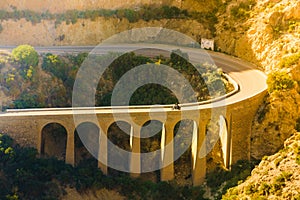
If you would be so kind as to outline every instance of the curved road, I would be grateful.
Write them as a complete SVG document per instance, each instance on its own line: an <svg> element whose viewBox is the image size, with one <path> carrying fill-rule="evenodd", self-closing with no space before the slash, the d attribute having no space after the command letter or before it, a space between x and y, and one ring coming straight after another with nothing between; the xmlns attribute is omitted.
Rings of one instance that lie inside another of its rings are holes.
<svg viewBox="0 0 300 200"><path fill-rule="evenodd" d="M191 61L196 62L201 60L201 56L209 54L217 66L222 68L231 78L237 82L240 88L238 92L228 97L218 105L218 102L214 103L213 107L227 105L233 104L250 98L262 92L266 91L267 87L266 82L266 76L262 71L258 70L256 66L248 62L224 54L192 48L165 45L143 44L142 45L136 44L123 44L119 45L113 45L97 47L98 48L92 52L102 54L115 51L117 52L121 52L144 48L155 48L169 51L177 49L181 49L183 52L187 52ZM55 46L51 47L34 47L40 53L52 53L59 54L72 53L89 52L93 50L95 46L62 46L58 47ZM68 114L73 113L72 108L54 108L50 109L38 109L16 110L11 110L4 115L12 115L17 114L18 116L23 115L35 115ZM196 103L195 104L183 105L183 110L191 110L208 108L212 107L211 103L204 104ZM148 112L155 106L130 106L129 112ZM112 112L111 107L102 107L96 109L96 113L101 113ZM15 46L0 46L0 51L11 51ZM124 107L115 107L114 112L128 112L127 107L124 111ZM165 111L171 110L171 106L163 106ZM86 114L89 109L87 108L82 108Z"/></svg>

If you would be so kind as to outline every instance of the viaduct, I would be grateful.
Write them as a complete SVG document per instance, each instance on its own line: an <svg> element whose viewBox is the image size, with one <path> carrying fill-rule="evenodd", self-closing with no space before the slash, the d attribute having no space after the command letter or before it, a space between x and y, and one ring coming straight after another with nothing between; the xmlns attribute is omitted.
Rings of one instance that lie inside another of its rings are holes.
<svg viewBox="0 0 300 200"><path fill-rule="evenodd" d="M58 149L57 152L63 152L65 162L72 165L76 165L76 148L75 150L76 131L82 126L91 126L96 134L92 139L95 143L96 149L91 148L88 150L96 152L98 159L98 167L107 175L109 166L108 131L111 125L117 121L121 121L129 127L128 130L131 156L125 170L136 176L143 172L140 153L141 145L141 137L142 127L150 121L158 121L161 125L161 154L160 159L162 168L160 170L161 180L165 181L174 179L174 153L178 147L171 142L174 140L174 131L176 124L182 121L190 121L193 127L191 133L192 137L191 148L191 161L192 169L191 173L193 185L200 185L204 180L206 173L206 150L205 143L208 124L213 120L218 120L220 127L220 136L224 166L228 168L233 164L239 160L250 159L251 131L252 122L259 106L261 104L266 93L266 76L260 71L255 68L252 64L218 53L211 52L210 55L216 64L224 70L238 85L234 94L228 95L224 98L218 100L201 103L183 104L180 110L173 110L172 105L158 106L99 107L93 108L61 108L39 109L9 110L0 114L0 132L8 134L13 138L21 145L35 147L41 154L46 153L51 149ZM51 136L46 136L44 130L51 124L55 124L64 129L65 133L58 141L47 142L46 140L51 140ZM197 53L195 49L183 48L182 51L188 52L191 59L197 60ZM213 118L212 112L218 118ZM117 47L118 51L123 47Z"/></svg>

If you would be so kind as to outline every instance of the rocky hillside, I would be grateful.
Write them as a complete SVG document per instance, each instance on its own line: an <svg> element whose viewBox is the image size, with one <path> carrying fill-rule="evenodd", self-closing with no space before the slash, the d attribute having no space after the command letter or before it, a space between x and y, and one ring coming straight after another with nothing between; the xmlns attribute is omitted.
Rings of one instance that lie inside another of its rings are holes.
<svg viewBox="0 0 300 200"><path fill-rule="evenodd" d="M298 87L299 80L299 64L298 66L300 51L300 2L296 0L295 1L287 0L280 1L259 1L252 12L250 14L250 18L244 22L242 26L245 30L241 32L237 31L238 38L236 41L236 48L232 53L240 57L256 63L268 74L278 72L288 74L296 82L294 87L289 90L283 88L279 90L270 92L260 110L253 125L252 146L252 158L260 159L265 155L273 154L281 148L285 139L295 132L295 126L300 114L299 105L300 99ZM238 23L234 29L239 30Z"/></svg>
<svg viewBox="0 0 300 200"><path fill-rule="evenodd" d="M58 0L47 0L43 1L35 0L26 0L22 1L16 0L7 0L5 1L1 1L0 6L1 9L10 10L16 8L20 10L32 10L40 12L47 12L45 11L54 12L63 12L67 10L74 10L72 9L80 10L95 9L99 8L114 9L122 7L132 7L147 4L152 4L152 0L94 0L66 0L62 1ZM162 5L172 4L176 4L176 2L172 0L163 0L159 1L155 1L156 4Z"/></svg>
<svg viewBox="0 0 300 200"><path fill-rule="evenodd" d="M82 45L96 45L113 35L130 29L144 27L162 27L178 31L185 34L197 36L201 34L207 37L211 37L210 31L201 24L195 20L173 19L152 20L148 22L141 20L131 24L127 19L109 18L99 17L94 20L88 20L80 19L74 24L63 22L59 25L55 25L55 20L43 20L39 23L35 24L24 19L16 21L12 19L3 21L2 23L2 31L0 34L0 45L15 45L27 43L36 46ZM30 33L27 31L30 30Z"/></svg>
<svg viewBox="0 0 300 200"><path fill-rule="evenodd" d="M224 51L255 63L269 75L269 82L273 74L285 74L287 79L294 81L293 86L289 89L282 88L274 91L269 88L269 95L266 96L264 104L261 106L253 123L251 140L252 144L251 149L251 157L257 159L263 159L259 165L253 170L251 176L243 183L236 187L229 190L223 199L299 199L300 183L299 174L300 170L299 155L300 134L296 132L296 128L299 132L300 100L299 90L300 50L300 2L296 0L263 0L257 2L250 12L242 12L242 9L233 9L237 5L233 3L231 9L226 11L232 15L226 14L219 17L220 22L217 26L217 41L223 41L219 47ZM235 19L241 19L238 23ZM268 157L264 155L273 155Z"/></svg>
<svg viewBox="0 0 300 200"><path fill-rule="evenodd" d="M36 0L4 0L0 2L0 9L9 10L17 9L20 10L31 10L39 12L44 12L48 11L54 13L64 12L68 10L74 10L72 9L81 10L91 10L100 8L107 9L129 8L133 8L137 9L141 6L146 5L164 5L175 6L181 8L190 10L205 11L215 9L217 3L221 1L217 0L206 1L188 0L128 0L63 0L65 1L57 0L42 0L44 1Z"/></svg>
<svg viewBox="0 0 300 200"><path fill-rule="evenodd" d="M226 195L223 196L223 199L286 199L296 200L300 198L300 133L296 133L286 141L282 150L277 153L273 155L268 157L264 157L260 164L253 170L251 176L243 183L236 187L229 189Z"/></svg>

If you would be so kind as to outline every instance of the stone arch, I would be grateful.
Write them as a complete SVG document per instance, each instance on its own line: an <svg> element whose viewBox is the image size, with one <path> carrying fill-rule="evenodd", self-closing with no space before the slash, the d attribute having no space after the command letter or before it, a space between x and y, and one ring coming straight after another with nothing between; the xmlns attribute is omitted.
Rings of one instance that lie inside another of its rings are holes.
<svg viewBox="0 0 300 200"><path fill-rule="evenodd" d="M94 123L90 122L82 122L76 127L74 135L74 139L75 159L75 165L91 165L97 167L98 163L99 149L100 128Z"/></svg>
<svg viewBox="0 0 300 200"><path fill-rule="evenodd" d="M111 124L108 128L107 133L107 137L110 142L108 142L107 147L107 158L108 166L118 166L116 167L121 170L119 170L111 168L113 167L108 167L108 174L114 176L121 174L125 171L129 172L130 170L130 158L128 154L124 154L124 151L129 152L131 152L130 136L132 131L132 127L128 122L124 121L116 121ZM117 147L119 148L112 148L111 144L112 145ZM117 150L121 148L121 151Z"/></svg>
<svg viewBox="0 0 300 200"><path fill-rule="evenodd" d="M197 147L197 143L192 143L197 141L197 128L198 130L197 123L193 120L187 119L183 119L183 120L178 121L174 127L174 132L173 130L174 136L174 178L178 185L191 185L193 184L192 180L192 176L194 168L194 166L193 153L195 154L196 153L191 151ZM194 145L195 147L192 146Z"/></svg>
<svg viewBox="0 0 300 200"><path fill-rule="evenodd" d="M141 147L140 152L143 153L154 152L161 149L162 139L162 134L164 130L164 125L161 121L155 120L150 120L146 122L145 122L141 128L140 135L140 145ZM159 152L157 152L153 155L154 157L153 158L149 158L147 159L143 157L141 159L142 172L141 177L144 179L150 180L154 182L156 182L160 181L161 177L160 167L162 163L161 164L162 160L158 163L156 158L158 155L161 159L161 155L156 154ZM149 169L154 167L158 169L159 170L157 170L153 172L147 172L147 166L149 166Z"/></svg>
<svg viewBox="0 0 300 200"><path fill-rule="evenodd" d="M67 133L68 135L66 128L62 125L59 123L53 122L45 125L42 129L41 155L49 156L52 157L56 157L57 159L65 161L66 157Z"/></svg>

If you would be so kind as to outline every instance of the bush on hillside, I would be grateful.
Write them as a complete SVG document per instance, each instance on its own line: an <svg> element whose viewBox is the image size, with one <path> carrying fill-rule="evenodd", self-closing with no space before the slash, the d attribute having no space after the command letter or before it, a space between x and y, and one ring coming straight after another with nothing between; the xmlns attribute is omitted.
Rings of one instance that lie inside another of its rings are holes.
<svg viewBox="0 0 300 200"><path fill-rule="evenodd" d="M232 7L230 11L231 11L231 15L236 19L245 19L250 16L250 12L249 12L251 9L256 3L254 0L248 0L250 1L242 2L238 5L233 7Z"/></svg>
<svg viewBox="0 0 300 200"><path fill-rule="evenodd" d="M283 71L276 71L269 74L267 80L268 89L269 93L271 93L275 91L279 91L292 89L295 85L295 82L287 72Z"/></svg>
<svg viewBox="0 0 300 200"><path fill-rule="evenodd" d="M300 59L300 50L299 52L291 55L292 56L283 57L280 62L280 67L289 67L298 63L299 63Z"/></svg>
<svg viewBox="0 0 300 200"><path fill-rule="evenodd" d="M36 199L60 199L65 193L63 186L68 186L76 189L82 193L88 190L97 190L103 188L116 191L123 195L128 199L160 199L164 200L175 199L203 199L204 190L200 187L181 187L167 182L153 183L148 181L144 181L140 179L132 179L127 174L119 176L106 176L98 169L91 165L89 160L74 168L54 158L37 158L37 151L32 148L24 148L14 145L14 141L9 136L0 134L0 199L6 200L17 199L35 200Z"/></svg>
<svg viewBox="0 0 300 200"><path fill-rule="evenodd" d="M33 66L31 67L35 67L38 65L39 59L38 53L35 50L32 46L28 45L20 45L12 50L12 57L15 61L20 63L22 65L28 67Z"/></svg>

